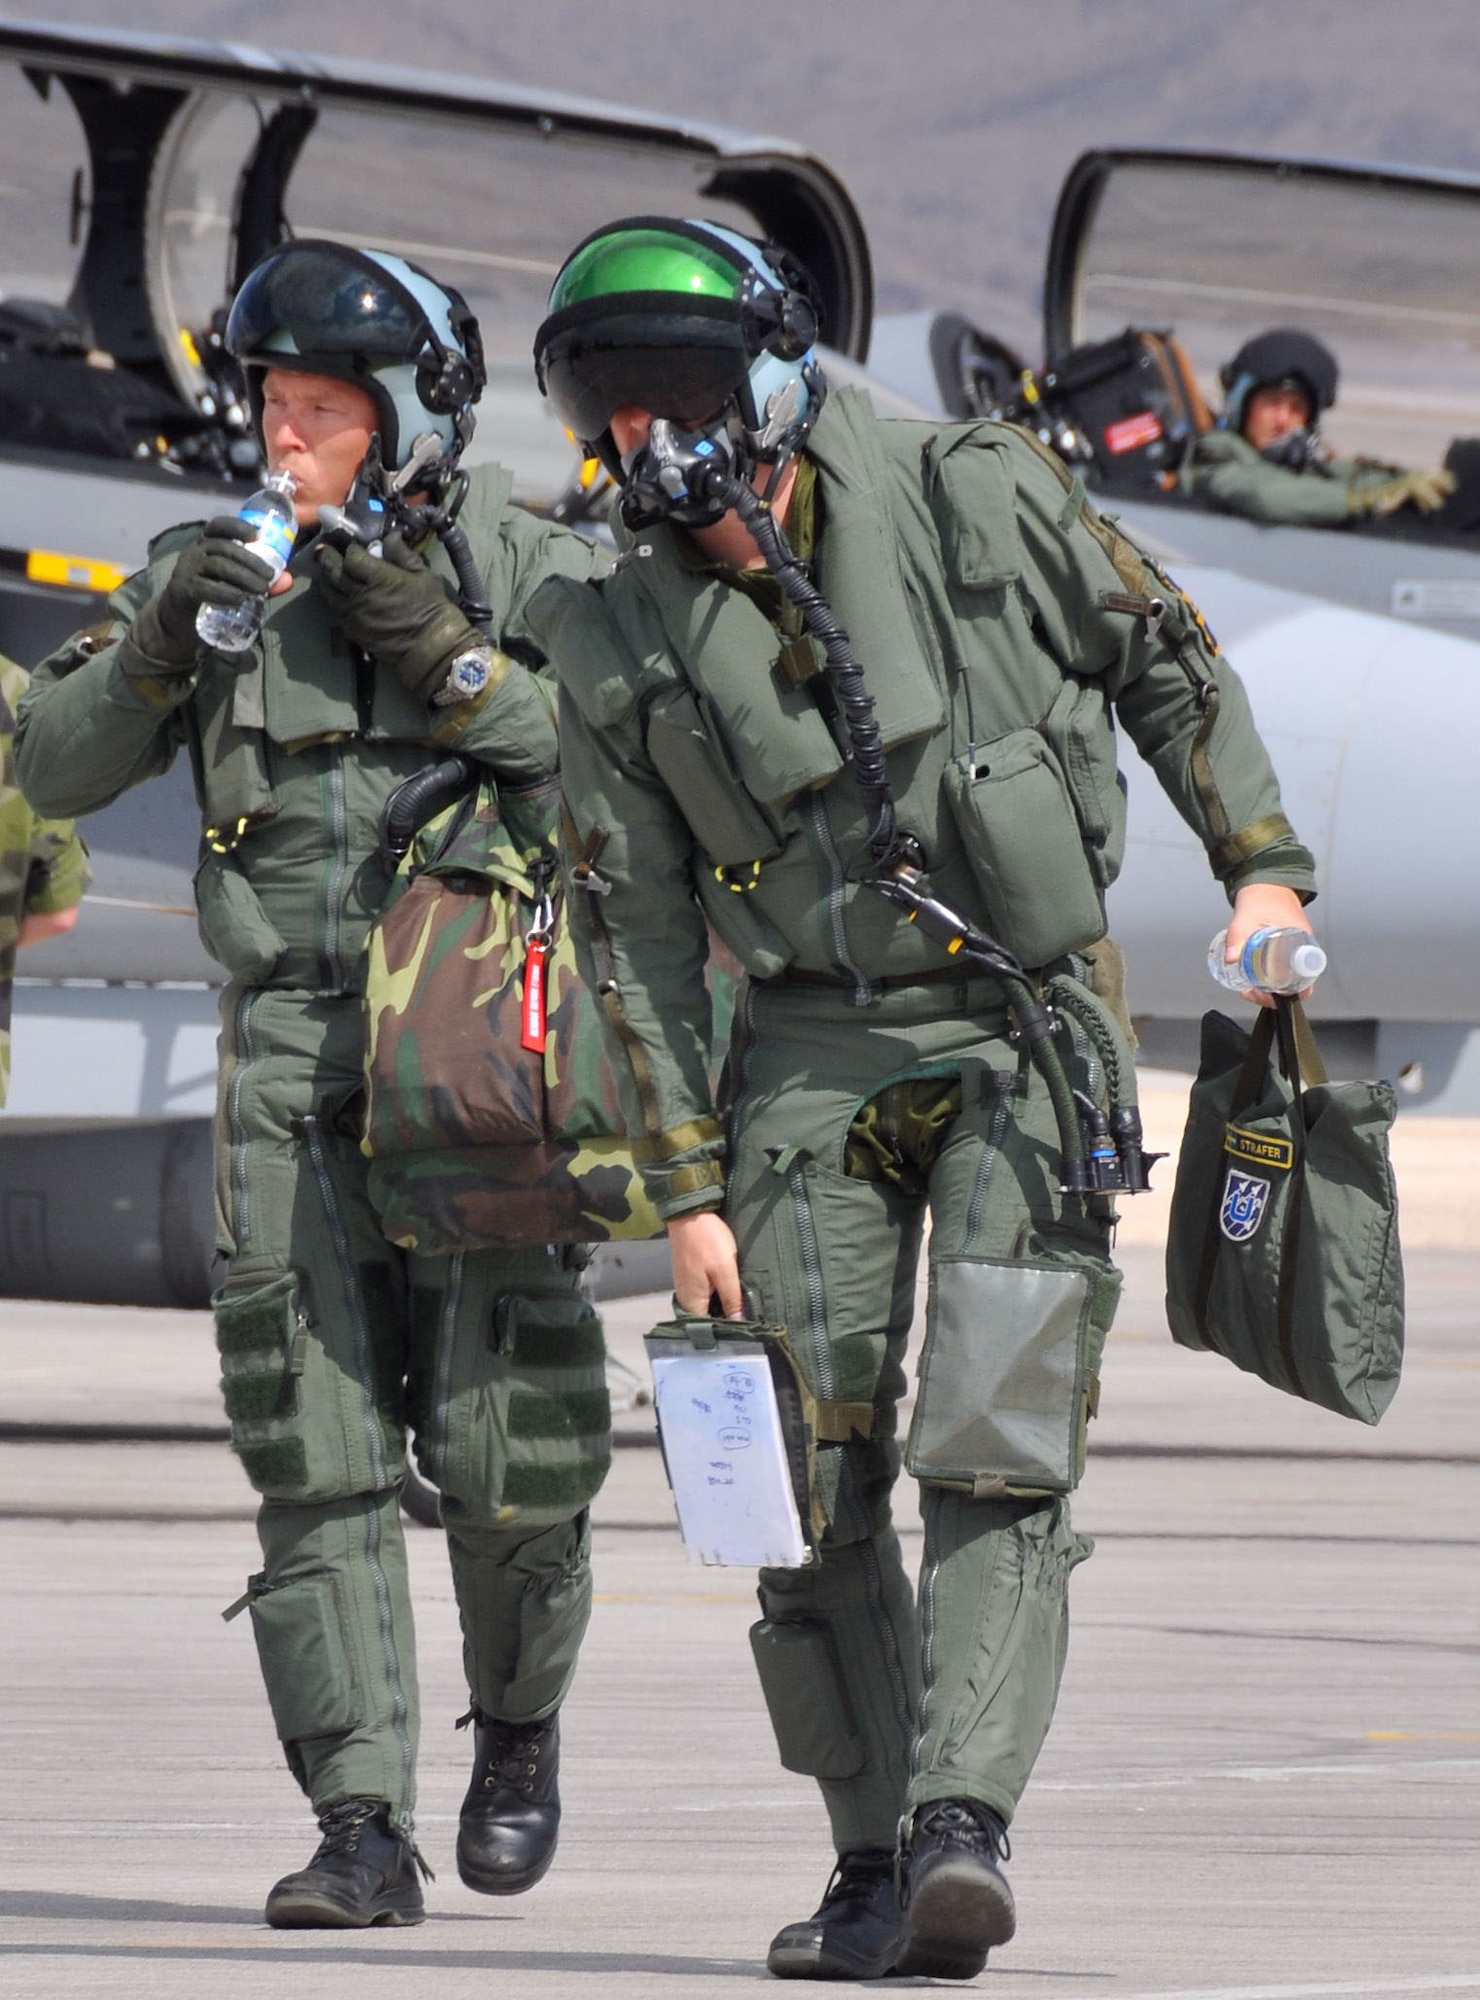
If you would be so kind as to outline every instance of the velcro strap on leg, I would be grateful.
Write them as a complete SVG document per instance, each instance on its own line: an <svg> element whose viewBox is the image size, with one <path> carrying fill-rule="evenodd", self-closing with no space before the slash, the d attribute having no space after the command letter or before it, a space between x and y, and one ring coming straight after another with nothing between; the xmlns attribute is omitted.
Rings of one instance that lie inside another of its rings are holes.
<svg viewBox="0 0 1480 2000"><path fill-rule="evenodd" d="M818 1399L814 1406L814 1433L818 1442L847 1443L856 1438L867 1439L873 1434L874 1414L873 1403L866 1401L848 1402Z"/></svg>

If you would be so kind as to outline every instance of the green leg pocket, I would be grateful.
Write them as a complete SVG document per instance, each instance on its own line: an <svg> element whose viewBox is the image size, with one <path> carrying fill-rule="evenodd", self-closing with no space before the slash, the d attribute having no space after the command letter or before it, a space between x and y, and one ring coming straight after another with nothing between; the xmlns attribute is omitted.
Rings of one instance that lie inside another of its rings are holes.
<svg viewBox="0 0 1480 2000"><path fill-rule="evenodd" d="M262 1578L253 1578L249 1606L262 1671L277 1732L285 1744L346 1733L364 1723L363 1703L351 1672L338 1587L334 1578L328 1574L297 1579L272 1588L262 1588Z"/></svg>
<svg viewBox="0 0 1480 2000"><path fill-rule="evenodd" d="M856 1777L865 1767L865 1745L855 1725L830 1633L820 1622L761 1620L750 1629L751 1645L783 1768L828 1781Z"/></svg>
<svg viewBox="0 0 1480 2000"><path fill-rule="evenodd" d="M215 1300L216 1338L222 1366L222 1390L234 1448L253 1487L266 1498L293 1501L334 1499L354 1491L344 1440L342 1373L331 1365L303 1310L298 1277L290 1270L257 1285L223 1291Z"/></svg>
<svg viewBox="0 0 1480 2000"><path fill-rule="evenodd" d="M599 1491L610 1463L610 1405L601 1322L593 1308L573 1291L554 1293L507 1293L498 1299L470 1382L452 1394L447 1404L444 1503L449 1520L464 1518L496 1527L552 1525L574 1519Z"/></svg>
<svg viewBox="0 0 1480 2000"><path fill-rule="evenodd" d="M1104 1267L1011 1259L942 1257L932 1262L919 1391L905 1454L906 1468L919 1479L984 1498L1013 1493L1063 1493L1075 1489L1083 1472L1086 1422L1097 1402L1099 1358L1119 1293L1120 1275Z"/></svg>

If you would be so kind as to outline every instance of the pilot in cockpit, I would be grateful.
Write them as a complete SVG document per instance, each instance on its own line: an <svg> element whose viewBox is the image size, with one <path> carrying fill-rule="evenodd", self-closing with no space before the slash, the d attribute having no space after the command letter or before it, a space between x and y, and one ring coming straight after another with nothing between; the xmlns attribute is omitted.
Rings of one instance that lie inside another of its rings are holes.
<svg viewBox="0 0 1480 2000"><path fill-rule="evenodd" d="M1246 342L1220 372L1226 403L1215 427L1198 438L1180 480L1185 491L1216 508L1264 523L1337 527L1411 508L1428 515L1441 508L1456 484L1448 470L1413 471L1369 458L1338 458L1330 452L1320 434L1320 420L1336 399L1339 369L1332 353L1315 337L1296 328L1271 329Z"/></svg>

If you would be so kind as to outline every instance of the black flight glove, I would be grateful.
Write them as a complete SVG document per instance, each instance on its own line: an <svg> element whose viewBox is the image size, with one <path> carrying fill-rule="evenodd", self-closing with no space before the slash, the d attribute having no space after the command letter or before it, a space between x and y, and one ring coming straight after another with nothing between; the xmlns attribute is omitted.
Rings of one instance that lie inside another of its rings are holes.
<svg viewBox="0 0 1480 2000"><path fill-rule="evenodd" d="M441 580L396 532L385 539L383 557L374 556L359 542L342 549L328 542L317 549L318 585L346 637L373 659L391 667L411 694L428 703L446 680L449 663L460 653L488 643L485 635L472 626Z"/></svg>
<svg viewBox="0 0 1480 2000"><path fill-rule="evenodd" d="M235 606L266 592L274 579L272 568L242 545L255 539L256 527L232 515L210 520L200 539L183 549L164 588L141 608L130 626L118 662L127 675L155 678L189 674L196 668L202 647L194 626L202 604Z"/></svg>

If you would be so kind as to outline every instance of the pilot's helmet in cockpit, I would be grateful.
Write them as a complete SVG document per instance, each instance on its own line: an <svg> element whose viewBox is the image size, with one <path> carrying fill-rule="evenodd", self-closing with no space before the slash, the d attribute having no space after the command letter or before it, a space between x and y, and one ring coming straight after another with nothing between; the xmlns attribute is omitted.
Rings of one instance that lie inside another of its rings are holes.
<svg viewBox="0 0 1480 2000"><path fill-rule="evenodd" d="M1321 416L1335 403L1339 376L1337 360L1318 338L1300 329L1276 327L1248 340L1219 371L1226 398L1218 427L1246 435L1250 400L1260 390L1289 389L1299 394L1307 404L1304 423L1284 434L1264 452L1266 457L1278 454L1279 462L1296 464L1314 448Z"/></svg>
<svg viewBox="0 0 1480 2000"><path fill-rule="evenodd" d="M461 295L406 260L384 251L354 248L330 241L300 240L280 245L257 264L240 287L228 317L224 343L245 370L255 418L262 420L262 376L268 368L285 368L343 379L369 392L378 407L383 463L392 471L404 463L416 439L430 431L441 441L445 464L453 464L474 433L473 407L487 379L477 321Z"/></svg>

